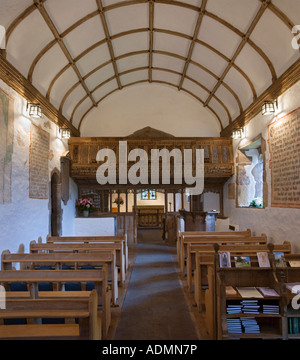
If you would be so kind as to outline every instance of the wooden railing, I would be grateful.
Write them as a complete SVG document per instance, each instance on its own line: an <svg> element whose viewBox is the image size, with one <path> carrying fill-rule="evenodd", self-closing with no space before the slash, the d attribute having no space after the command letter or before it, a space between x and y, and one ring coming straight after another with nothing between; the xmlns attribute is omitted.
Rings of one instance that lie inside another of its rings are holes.
<svg viewBox="0 0 300 360"><path fill-rule="evenodd" d="M99 150L108 148L114 150L116 157L116 170L118 179L119 149L119 141L127 141L127 156L131 150L139 148L145 150L148 155L149 169L151 162L151 149L166 149L170 151L174 149L180 149L183 155L185 149L192 149L193 161L195 165L196 149L203 149L204 153L205 179L214 179L214 182L223 182L234 174L234 170L233 161L232 138L175 138L157 139L109 138L104 138L71 138L69 141L70 156L72 161L71 176L76 180L88 180L96 182L96 172L99 166L104 162L96 162L96 157ZM172 160L171 162L171 180L172 178ZM128 162L128 169L133 163Z"/></svg>

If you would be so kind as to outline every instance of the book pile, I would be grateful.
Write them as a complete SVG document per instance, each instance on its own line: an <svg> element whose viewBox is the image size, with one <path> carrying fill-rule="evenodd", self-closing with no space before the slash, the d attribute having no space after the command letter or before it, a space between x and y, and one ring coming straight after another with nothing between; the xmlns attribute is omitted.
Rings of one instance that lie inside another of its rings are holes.
<svg viewBox="0 0 300 360"><path fill-rule="evenodd" d="M263 304L263 314L267 314L278 315L279 313L279 305L271 305Z"/></svg>
<svg viewBox="0 0 300 360"><path fill-rule="evenodd" d="M288 326L289 334L299 334L300 332L300 319L299 317L295 317L293 318L289 317L288 320Z"/></svg>
<svg viewBox="0 0 300 360"><path fill-rule="evenodd" d="M243 306L242 310L244 314L259 314L259 310L260 306L258 303L258 300L242 300L241 303L242 307Z"/></svg>
<svg viewBox="0 0 300 360"><path fill-rule="evenodd" d="M255 334L260 333L260 327L257 322L255 318L250 317L246 317L241 319L242 325L244 332L244 333L249 334Z"/></svg>
<svg viewBox="0 0 300 360"><path fill-rule="evenodd" d="M238 314L242 313L242 305L236 304L228 304L226 310L228 314Z"/></svg>
<svg viewBox="0 0 300 360"><path fill-rule="evenodd" d="M231 318L227 319L227 323L228 333L231 334L237 334L235 333L241 334L242 332L242 327L241 320L237 318L238 319L229 319Z"/></svg>

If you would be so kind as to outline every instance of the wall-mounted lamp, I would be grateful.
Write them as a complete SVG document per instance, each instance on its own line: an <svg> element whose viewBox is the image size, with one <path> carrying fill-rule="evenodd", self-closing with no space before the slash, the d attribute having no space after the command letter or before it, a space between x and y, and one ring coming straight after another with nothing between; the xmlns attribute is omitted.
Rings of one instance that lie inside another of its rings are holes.
<svg viewBox="0 0 300 360"><path fill-rule="evenodd" d="M278 104L277 99L274 101L264 101L263 105L262 106L262 115L273 115L278 107Z"/></svg>
<svg viewBox="0 0 300 360"><path fill-rule="evenodd" d="M244 139L246 134L245 133L245 128L241 128L233 130L232 137L234 139Z"/></svg>
<svg viewBox="0 0 300 360"><path fill-rule="evenodd" d="M40 104L28 103L27 104L27 111L29 111L29 116L35 118L41 118L42 116L42 109Z"/></svg>
<svg viewBox="0 0 300 360"><path fill-rule="evenodd" d="M67 128L60 128L59 130L60 138L63 139L70 139L71 137L71 130Z"/></svg>

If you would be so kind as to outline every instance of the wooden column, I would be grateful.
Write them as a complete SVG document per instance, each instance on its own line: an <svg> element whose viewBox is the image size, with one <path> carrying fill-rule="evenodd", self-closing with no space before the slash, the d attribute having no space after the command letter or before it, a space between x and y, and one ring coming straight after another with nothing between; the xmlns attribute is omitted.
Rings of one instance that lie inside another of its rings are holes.
<svg viewBox="0 0 300 360"><path fill-rule="evenodd" d="M125 197L126 205L126 213L128 213L128 189L126 189L126 199Z"/></svg>
<svg viewBox="0 0 300 360"><path fill-rule="evenodd" d="M109 198L110 209L110 213L112 213L112 190L109 190L109 194L110 200Z"/></svg>
<svg viewBox="0 0 300 360"><path fill-rule="evenodd" d="M176 212L176 193L174 190L173 195L173 212Z"/></svg>
<svg viewBox="0 0 300 360"><path fill-rule="evenodd" d="M165 212L167 215L168 211L168 193L166 189L165 191Z"/></svg>
<svg viewBox="0 0 300 360"><path fill-rule="evenodd" d="M137 205L137 200L136 196L137 196L136 190L134 190L134 212L136 215Z"/></svg>

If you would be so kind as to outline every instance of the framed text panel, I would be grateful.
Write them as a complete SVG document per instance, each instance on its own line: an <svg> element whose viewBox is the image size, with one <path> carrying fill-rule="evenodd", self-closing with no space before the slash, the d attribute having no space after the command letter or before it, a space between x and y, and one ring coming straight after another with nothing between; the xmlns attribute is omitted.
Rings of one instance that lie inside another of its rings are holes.
<svg viewBox="0 0 300 360"><path fill-rule="evenodd" d="M268 138L270 153L271 185L271 207L294 208L300 208L300 107L292 112L281 118L277 119L269 125L269 140Z"/></svg>
<svg viewBox="0 0 300 360"><path fill-rule="evenodd" d="M36 199L48 199L49 187L48 161L49 157L50 136L48 132L45 131L39 127L32 124L31 126L30 147L30 159L29 182L29 197Z"/></svg>

